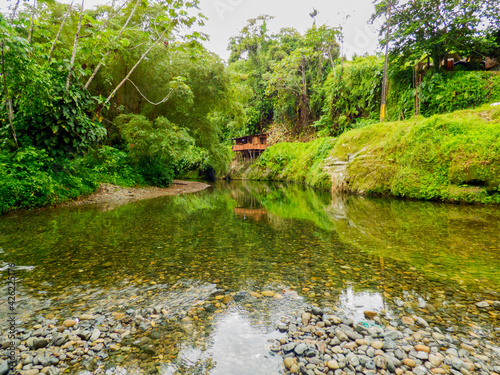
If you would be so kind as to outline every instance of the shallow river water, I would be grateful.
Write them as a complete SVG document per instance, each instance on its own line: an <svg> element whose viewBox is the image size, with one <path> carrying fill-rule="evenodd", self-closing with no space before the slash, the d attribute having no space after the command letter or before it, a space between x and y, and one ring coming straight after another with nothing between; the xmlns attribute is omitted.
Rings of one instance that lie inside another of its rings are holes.
<svg viewBox="0 0 500 375"><path fill-rule="evenodd" d="M471 206L352 197L336 197L299 185L253 182L218 182L209 190L191 195L157 198L120 206L96 205L64 207L16 213L0 217L0 263L3 281L0 297L4 307L7 296L7 264L15 262L17 271L16 309L19 326L28 330L38 323L60 325L63 320L86 314L121 314L148 317L138 329L123 335L121 350L112 351L105 359L90 358L69 368L75 373L107 366L108 373L119 372L133 373L157 369L161 374L281 374L284 368L282 358L268 351L272 340L283 336L276 329L280 319L308 305L325 306L340 310L356 321L363 321L365 309L388 315L417 314L444 331L471 333L497 344L500 339L499 310L476 308L478 301L500 301L500 207ZM146 352L131 344L136 338L154 333L154 350ZM7 310L2 306L1 325L4 332ZM147 319L162 316L156 325Z"/></svg>

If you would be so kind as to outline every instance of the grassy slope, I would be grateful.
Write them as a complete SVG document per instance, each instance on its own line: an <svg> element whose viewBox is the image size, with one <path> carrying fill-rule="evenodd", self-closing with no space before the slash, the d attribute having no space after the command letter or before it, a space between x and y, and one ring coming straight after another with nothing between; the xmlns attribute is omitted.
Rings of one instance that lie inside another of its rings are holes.
<svg viewBox="0 0 500 375"><path fill-rule="evenodd" d="M322 138L306 143L281 143L269 148L245 174L244 179L282 180L306 183L319 189L331 189L330 177L323 169L327 159L349 160L349 155L357 155L349 162L347 182L351 193L382 194L418 199L478 203L500 203L500 107L486 106L477 109L459 111L447 114L398 122L376 124L349 131L338 138Z"/></svg>
<svg viewBox="0 0 500 375"><path fill-rule="evenodd" d="M349 165L349 187L352 192L379 193L418 199L491 203L500 203L500 107L484 106L474 110L467 110L406 121L372 125L345 133L338 140L330 156L347 161L348 155L359 153Z"/></svg>
<svg viewBox="0 0 500 375"><path fill-rule="evenodd" d="M323 171L324 161L332 150L335 143L335 138L326 137L317 139L307 143L291 143L285 142L277 144L267 149L250 169L245 172L244 178L248 179L302 182L319 189L328 190L331 188L331 179L329 175Z"/></svg>

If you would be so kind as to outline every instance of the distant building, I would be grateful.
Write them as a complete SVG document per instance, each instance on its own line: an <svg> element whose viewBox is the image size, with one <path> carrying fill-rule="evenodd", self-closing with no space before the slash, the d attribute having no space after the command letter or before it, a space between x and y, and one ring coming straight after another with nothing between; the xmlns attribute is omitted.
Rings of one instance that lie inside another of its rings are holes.
<svg viewBox="0 0 500 375"><path fill-rule="evenodd" d="M257 135L252 135L236 138L232 138L232 140L236 141L236 144L232 146L232 150L238 153L240 157L244 160L253 160L266 150L267 146L267 134L261 134Z"/></svg>

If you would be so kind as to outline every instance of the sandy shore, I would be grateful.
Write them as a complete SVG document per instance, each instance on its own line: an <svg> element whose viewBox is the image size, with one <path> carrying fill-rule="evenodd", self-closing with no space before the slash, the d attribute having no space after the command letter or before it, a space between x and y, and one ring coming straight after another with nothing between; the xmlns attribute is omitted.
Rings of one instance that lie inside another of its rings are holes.
<svg viewBox="0 0 500 375"><path fill-rule="evenodd" d="M142 188L124 187L116 185L104 183L100 185L96 192L88 196L82 197L76 200L62 204L65 206L100 203L117 203L122 204L138 200L155 198L157 197L171 195L178 195L190 193L193 193L204 190L210 187L210 185L204 183L192 181L186 181L174 180L171 186L167 188L151 187Z"/></svg>

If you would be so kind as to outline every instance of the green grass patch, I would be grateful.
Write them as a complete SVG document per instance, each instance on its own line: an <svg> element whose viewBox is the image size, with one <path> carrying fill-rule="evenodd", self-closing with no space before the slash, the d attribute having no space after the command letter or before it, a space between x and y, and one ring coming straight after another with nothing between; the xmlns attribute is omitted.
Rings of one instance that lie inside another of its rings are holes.
<svg viewBox="0 0 500 375"><path fill-rule="evenodd" d="M348 161L348 154L357 156L350 162L348 182L351 192L378 193L417 199L477 203L500 203L500 108L486 105L473 110L465 110L442 115L435 115L429 118L419 118L398 122L375 124L347 132L340 136L329 156Z"/></svg>
<svg viewBox="0 0 500 375"><path fill-rule="evenodd" d="M327 137L317 139L307 143L290 143L286 142L277 144L268 148L259 158L256 162L246 173L245 178L259 180L290 181L305 183L318 189L329 190L331 187L331 177L323 170L325 160L331 152L335 142L335 138Z"/></svg>

